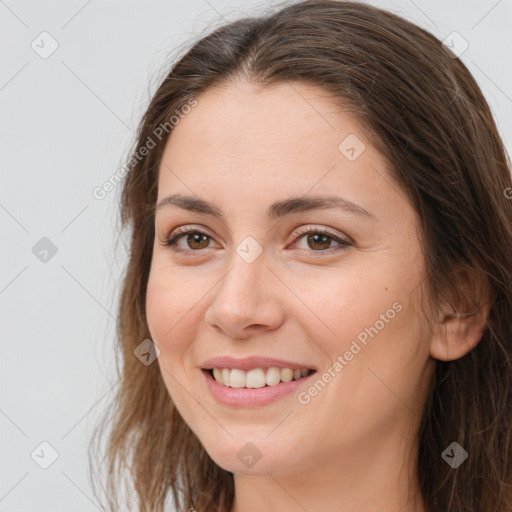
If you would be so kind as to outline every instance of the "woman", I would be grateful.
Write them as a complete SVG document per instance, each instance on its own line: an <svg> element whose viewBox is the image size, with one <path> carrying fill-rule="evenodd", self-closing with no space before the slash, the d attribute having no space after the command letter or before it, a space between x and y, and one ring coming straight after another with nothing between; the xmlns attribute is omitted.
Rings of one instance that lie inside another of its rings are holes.
<svg viewBox="0 0 512 512"><path fill-rule="evenodd" d="M137 498L136 510L161 511L172 500L176 510L239 512L260 511L507 511L511 509L512 347L512 187L508 157L482 92L463 63L431 34L391 13L360 3L314 0L293 4L269 15L229 23L197 42L172 68L156 92L142 120L123 189L121 219L131 234L130 257L122 290L118 332L122 370L107 446L109 509L118 511L121 478L126 469Z"/></svg>

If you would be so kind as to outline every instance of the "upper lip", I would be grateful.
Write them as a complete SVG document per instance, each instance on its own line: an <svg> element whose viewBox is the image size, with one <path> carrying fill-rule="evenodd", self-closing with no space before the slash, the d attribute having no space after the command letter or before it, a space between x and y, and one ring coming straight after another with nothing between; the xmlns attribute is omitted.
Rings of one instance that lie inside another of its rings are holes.
<svg viewBox="0 0 512 512"><path fill-rule="evenodd" d="M298 363L266 357L261 357L255 356L238 359L230 356L220 356L203 361L202 368L205 369L221 368L240 369L246 371L257 368L267 368L272 367L296 369L306 368L315 370L307 364Z"/></svg>

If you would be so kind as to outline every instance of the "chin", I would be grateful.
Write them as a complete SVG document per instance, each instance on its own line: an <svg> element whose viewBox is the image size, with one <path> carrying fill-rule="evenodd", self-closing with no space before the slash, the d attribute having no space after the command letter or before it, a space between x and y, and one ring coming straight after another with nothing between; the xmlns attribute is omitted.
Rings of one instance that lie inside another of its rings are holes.
<svg viewBox="0 0 512 512"><path fill-rule="evenodd" d="M289 436L285 439L281 438L265 439L268 434L273 429L263 428L259 431L252 429L254 435L246 435L246 428L243 435L238 436L235 428L230 430L233 438L226 437L221 441L215 439L201 440L202 444L213 461L224 470L238 474L257 475L278 474L286 471L284 464L288 467L297 462L289 458L297 444Z"/></svg>

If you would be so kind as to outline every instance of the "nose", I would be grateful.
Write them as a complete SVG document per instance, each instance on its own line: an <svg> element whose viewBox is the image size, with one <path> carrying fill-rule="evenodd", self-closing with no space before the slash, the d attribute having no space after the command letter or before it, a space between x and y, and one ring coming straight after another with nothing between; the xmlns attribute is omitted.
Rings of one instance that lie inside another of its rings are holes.
<svg viewBox="0 0 512 512"><path fill-rule="evenodd" d="M212 290L213 299L205 314L205 322L215 329L234 339L246 339L256 334L262 334L266 331L276 329L282 324L284 316L278 293L282 293L283 285L269 268L263 254L253 262L248 263L235 252L232 265L224 276Z"/></svg>

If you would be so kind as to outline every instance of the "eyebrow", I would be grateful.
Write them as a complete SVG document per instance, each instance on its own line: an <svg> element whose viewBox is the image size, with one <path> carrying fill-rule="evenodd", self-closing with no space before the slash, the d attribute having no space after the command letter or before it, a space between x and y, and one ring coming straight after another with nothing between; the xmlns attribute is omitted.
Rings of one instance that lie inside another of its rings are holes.
<svg viewBox="0 0 512 512"><path fill-rule="evenodd" d="M271 219L281 218L288 215L299 212L336 208L349 212L375 219L374 215L358 205L341 197L332 195L327 195L323 196L293 197L275 202L268 207L265 214ZM197 197L174 194L166 197L156 204L154 208L155 213L165 207L173 205L188 211L210 215L223 221L223 215L221 210L213 204Z"/></svg>

